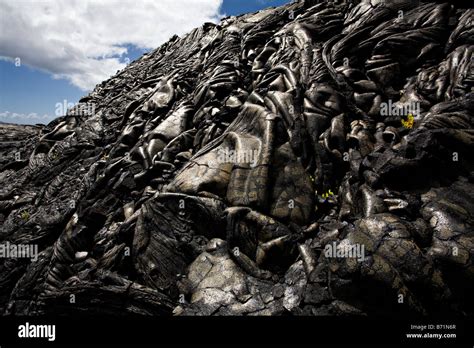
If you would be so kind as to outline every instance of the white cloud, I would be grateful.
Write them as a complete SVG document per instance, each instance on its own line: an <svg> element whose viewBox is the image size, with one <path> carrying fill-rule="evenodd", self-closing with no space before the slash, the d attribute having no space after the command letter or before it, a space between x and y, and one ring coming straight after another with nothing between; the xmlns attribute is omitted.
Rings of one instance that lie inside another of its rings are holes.
<svg viewBox="0 0 474 348"><path fill-rule="evenodd" d="M28 114L5 111L0 113L0 122L8 123L25 124L31 124L42 123L44 124L49 122L53 119L50 115L44 114L45 115L40 115L36 113L30 113Z"/></svg>
<svg viewBox="0 0 474 348"><path fill-rule="evenodd" d="M165 42L174 34L182 35L205 22L215 22L220 18L219 10L222 0L6 0L0 0L0 56L12 59L19 57L22 63L51 73L56 78L63 78L85 91L90 90L98 83L113 75L126 65L122 63L127 51L126 44L145 49L153 49Z"/></svg>

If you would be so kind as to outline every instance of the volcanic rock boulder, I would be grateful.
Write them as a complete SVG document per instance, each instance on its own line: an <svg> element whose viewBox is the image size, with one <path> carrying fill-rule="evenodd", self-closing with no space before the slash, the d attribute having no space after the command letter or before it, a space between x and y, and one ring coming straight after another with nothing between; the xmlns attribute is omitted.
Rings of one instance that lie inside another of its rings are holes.
<svg viewBox="0 0 474 348"><path fill-rule="evenodd" d="M396 317L411 314L473 314L474 256L473 93L473 10L449 3L416 1L300 2L252 14L225 18L218 24L207 23L182 38L174 37L101 84L66 115L43 127L0 125L0 313L18 315L90 315L96 313L129 315L371 315L389 312ZM10 250L25 246L37 251L34 255L12 254Z"/></svg>

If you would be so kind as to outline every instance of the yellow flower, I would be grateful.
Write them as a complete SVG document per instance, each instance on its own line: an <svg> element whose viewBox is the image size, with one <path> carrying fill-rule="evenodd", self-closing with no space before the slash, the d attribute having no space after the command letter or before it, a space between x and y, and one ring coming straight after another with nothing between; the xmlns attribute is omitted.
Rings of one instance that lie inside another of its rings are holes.
<svg viewBox="0 0 474 348"><path fill-rule="evenodd" d="M413 127L414 123L414 116L412 114L408 114L407 119L406 121L402 119L401 122L404 127L410 129Z"/></svg>

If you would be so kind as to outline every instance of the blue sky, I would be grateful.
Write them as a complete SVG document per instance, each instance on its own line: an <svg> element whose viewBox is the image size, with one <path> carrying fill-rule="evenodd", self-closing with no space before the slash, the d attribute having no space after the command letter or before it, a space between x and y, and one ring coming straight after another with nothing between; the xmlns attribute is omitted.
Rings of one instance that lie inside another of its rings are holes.
<svg viewBox="0 0 474 348"><path fill-rule="evenodd" d="M38 123L47 123L56 117L57 104L76 103L82 96L87 95L91 87L124 66L127 59L132 61L163 42L177 31L184 30L183 34L203 22L211 20L216 21L221 15L237 15L287 3L290 0L222 0L201 0L197 3L192 0L168 0L159 0L160 7L153 7L156 3L146 3L144 9L124 10L123 17L115 9L111 24L100 28L104 15L100 16L101 11L111 13L105 6L101 6L101 1L93 0L93 13L80 2L86 0L52 0L52 6L39 7L36 3L30 4L27 12L22 8L18 8L16 0L0 0L0 62L0 122L33 124ZM156 16L148 17L153 10L158 11L165 25L163 30L142 24L155 21ZM122 32L124 25L119 23L131 12L136 14L136 28L132 20L127 20L127 25L132 29ZM91 26L95 25L94 31L87 31L87 25L78 30L74 20L84 25L84 18L91 21ZM90 52L95 52L95 57L84 57ZM70 1L66 7L61 1ZM122 43L122 39L135 44ZM59 20L56 13L62 14Z"/></svg>
<svg viewBox="0 0 474 348"><path fill-rule="evenodd" d="M239 15L245 13L253 12L269 7L273 7L282 5L290 2L290 0L224 0L221 8L221 12L230 15Z"/></svg>

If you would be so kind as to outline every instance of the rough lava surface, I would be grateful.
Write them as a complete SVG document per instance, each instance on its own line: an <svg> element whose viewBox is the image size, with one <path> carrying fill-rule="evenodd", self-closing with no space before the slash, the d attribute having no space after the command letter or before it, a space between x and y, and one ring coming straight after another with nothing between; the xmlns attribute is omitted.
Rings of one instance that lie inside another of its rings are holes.
<svg viewBox="0 0 474 348"><path fill-rule="evenodd" d="M0 312L4 315L80 315L109 314L123 316L187 315L373 315L389 313L393 316L436 314L473 315L474 305L474 172L473 89L474 10L453 3L413 1L369 1L340 3L303 1L250 14L225 18L218 24L207 23L181 38L175 37L104 82L65 115L44 126L0 125L0 244L37 246L38 258L0 258Z"/></svg>

